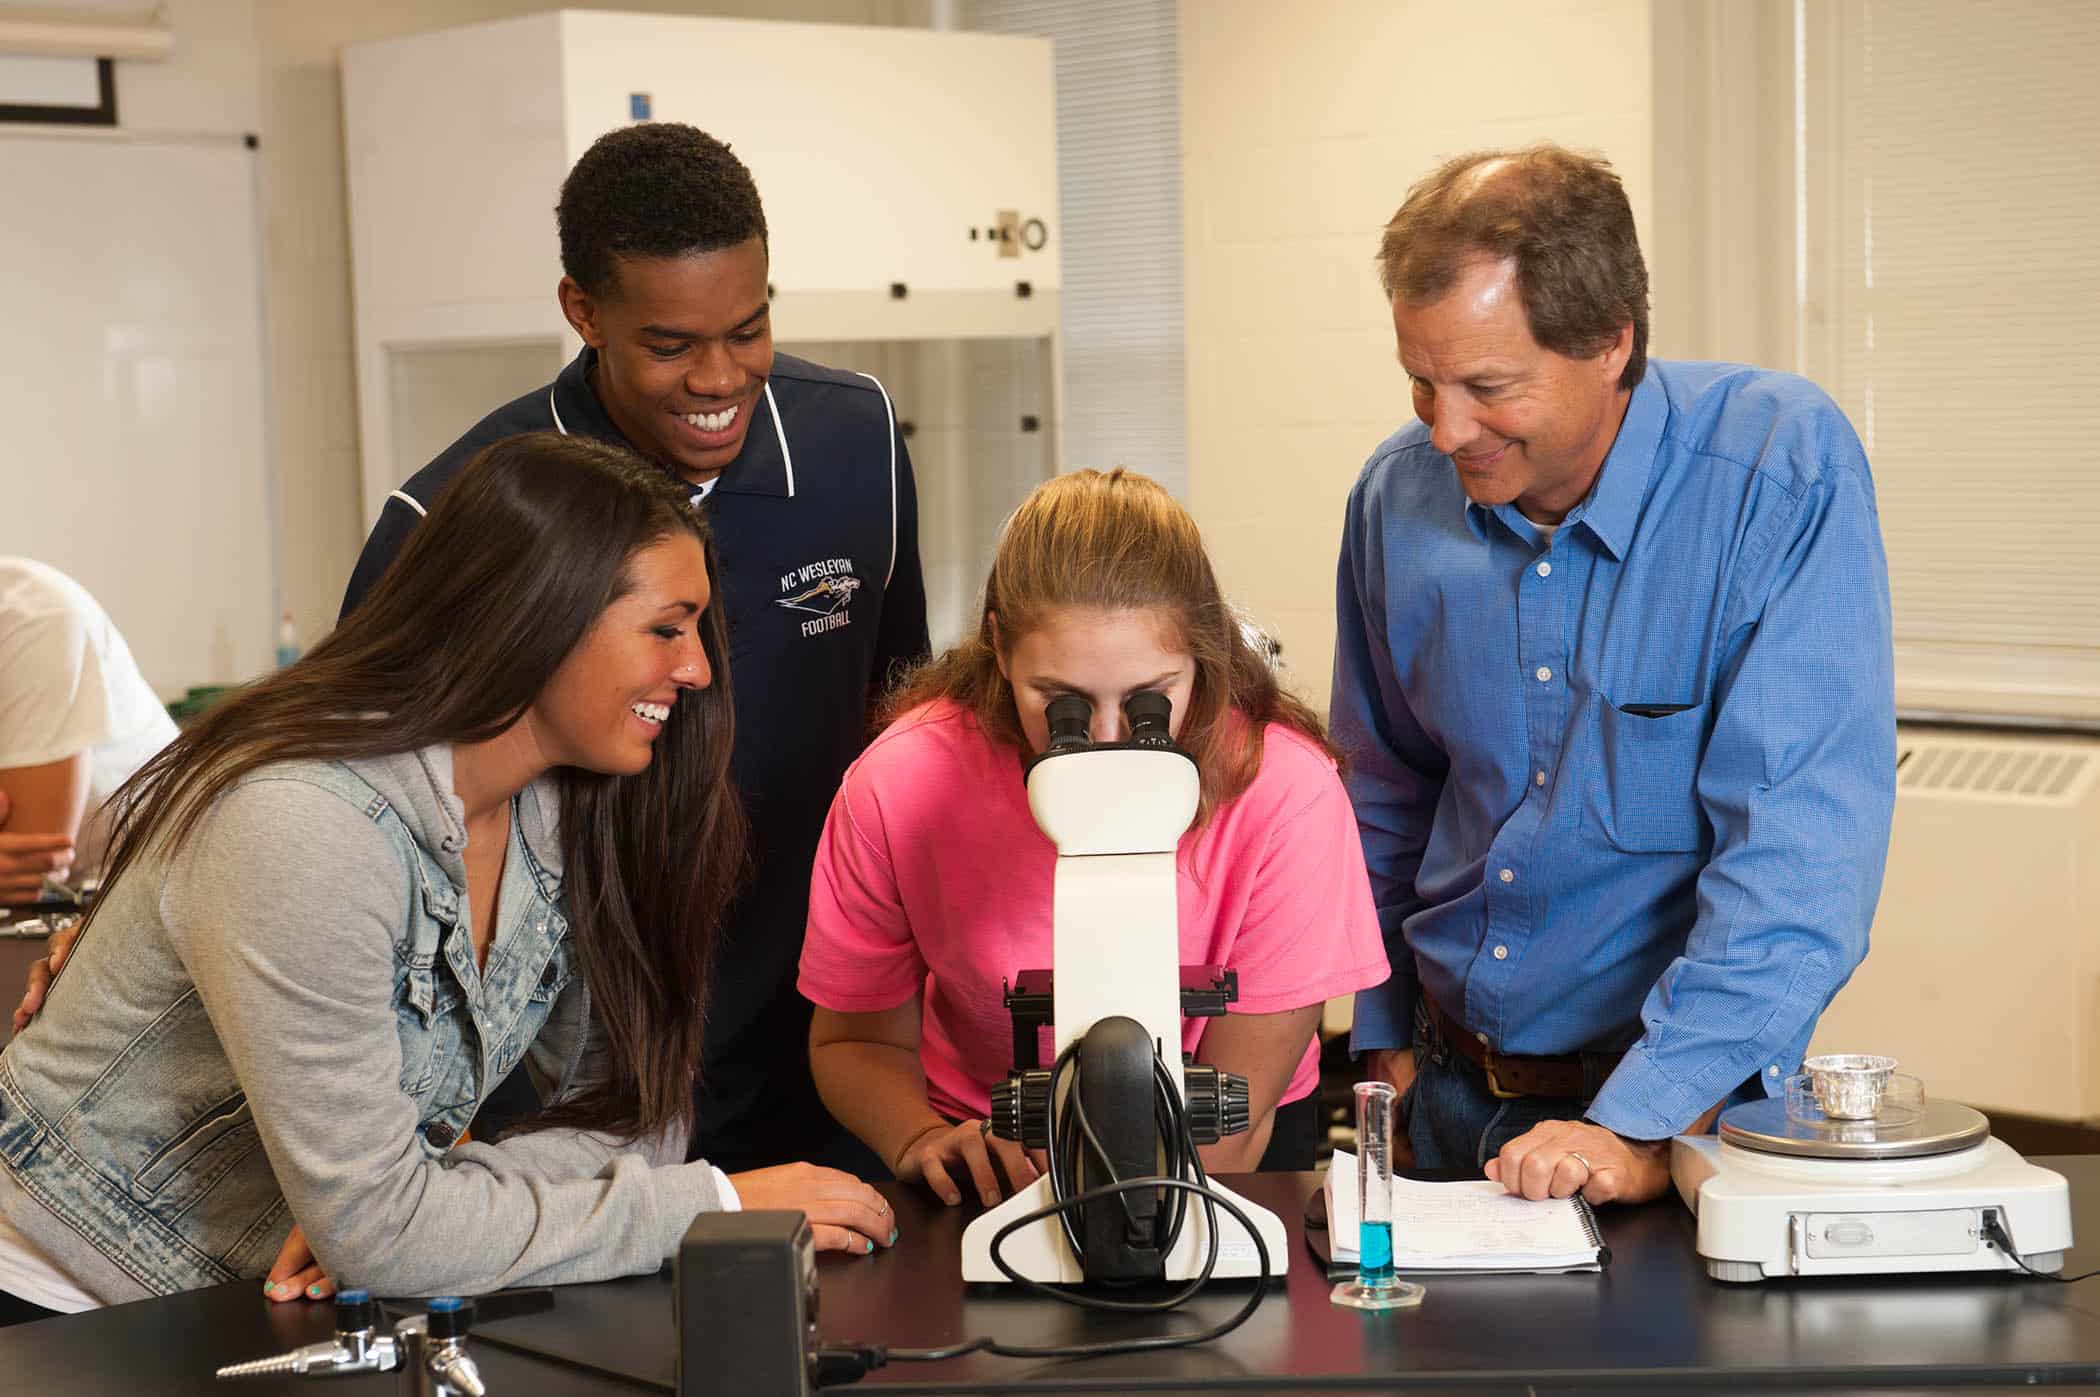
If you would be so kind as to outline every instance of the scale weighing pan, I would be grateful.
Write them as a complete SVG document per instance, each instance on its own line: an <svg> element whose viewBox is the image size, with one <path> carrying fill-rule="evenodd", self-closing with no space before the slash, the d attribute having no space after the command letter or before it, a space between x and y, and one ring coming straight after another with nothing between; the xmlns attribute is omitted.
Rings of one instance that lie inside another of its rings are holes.
<svg viewBox="0 0 2100 1397"><path fill-rule="evenodd" d="M1697 1248L1713 1278L1734 1283L1803 1276L1976 1271L2059 1271L2072 1240L2068 1184L2062 1176L2030 1164L1990 1134L1987 1118L1969 1106L1924 1097L1921 1089L1905 1098L1885 1098L1869 1118L1826 1117L1800 1092L1731 1106L1721 1114L1716 1136L1680 1136L1672 1142L1672 1174L1677 1190L1697 1218ZM1994 1240L2001 1227L2018 1252L2019 1262Z"/></svg>

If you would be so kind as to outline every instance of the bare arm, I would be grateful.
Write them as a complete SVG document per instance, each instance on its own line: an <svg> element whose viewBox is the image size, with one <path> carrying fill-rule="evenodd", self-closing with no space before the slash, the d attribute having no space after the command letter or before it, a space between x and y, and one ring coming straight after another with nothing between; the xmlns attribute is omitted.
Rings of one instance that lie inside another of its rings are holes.
<svg viewBox="0 0 2100 1397"><path fill-rule="evenodd" d="M1315 1030L1322 1006L1317 1004L1268 1014L1229 1014L1206 1026L1197 1055L1198 1062L1247 1077L1249 1088L1250 1129L1199 1150L1207 1172L1245 1172L1255 1170L1267 1147L1272 1134L1276 1109Z"/></svg>
<svg viewBox="0 0 2100 1397"><path fill-rule="evenodd" d="M0 842L0 904L33 900L45 874L63 875L70 868L73 841L86 810L90 778L89 753L85 751L40 765L0 769Z"/></svg>
<svg viewBox="0 0 2100 1397"><path fill-rule="evenodd" d="M885 1011L845 1013L818 1007L814 1010L810 1040L810 1058L813 1077L826 1108L895 1171L899 1157L913 1138L948 1122L932 1109L919 1056L922 999L916 995L907 1002Z"/></svg>
<svg viewBox="0 0 2100 1397"><path fill-rule="evenodd" d="M1004 1191L993 1158L1016 1189L1033 1181L1038 1173L1018 1144L989 1137L978 1120L952 1124L932 1108L919 1056L922 998L918 995L889 1010L851 1013L815 1008L809 1045L812 1073L826 1109L883 1159L901 1181L923 1180L948 1205L960 1203L959 1180L967 1177L987 1205L997 1202Z"/></svg>

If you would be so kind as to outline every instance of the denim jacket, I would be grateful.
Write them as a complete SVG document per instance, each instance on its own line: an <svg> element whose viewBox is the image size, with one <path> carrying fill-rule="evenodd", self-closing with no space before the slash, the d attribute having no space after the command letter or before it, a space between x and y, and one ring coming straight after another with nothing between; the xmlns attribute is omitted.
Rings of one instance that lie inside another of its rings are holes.
<svg viewBox="0 0 2100 1397"><path fill-rule="evenodd" d="M464 812L452 788L449 747L379 758L278 764L246 777L222 798L179 850L152 850L112 889L34 1023L0 1055L0 1211L91 1293L112 1302L264 1275L296 1217L321 1263L338 1282L399 1294L592 1279L656 1269L696 1212L721 1206L711 1168L685 1165L675 1131L641 1145L561 1129L457 1146L484 1095L522 1060L549 1099L573 1089L586 1073L588 1003L564 914L554 784L544 779L516 796L489 956L476 966L466 894Z"/></svg>

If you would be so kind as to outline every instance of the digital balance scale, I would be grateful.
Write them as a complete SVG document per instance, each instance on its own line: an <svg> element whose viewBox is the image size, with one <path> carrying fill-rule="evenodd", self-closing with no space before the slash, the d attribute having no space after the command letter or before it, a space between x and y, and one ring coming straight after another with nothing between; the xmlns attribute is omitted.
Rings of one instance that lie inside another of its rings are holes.
<svg viewBox="0 0 2100 1397"><path fill-rule="evenodd" d="M1737 1283L1796 1276L2022 1270L2003 1244L2006 1238L2033 1271L2059 1272L2072 1239L2068 1184L2061 1175L2028 1163L1991 1135L1986 1117L1970 1107L1917 1095L1907 1102L1882 1101L1869 1119L1826 1118L1802 1090L1738 1105L1721 1113L1717 1135L1677 1137L1672 1144L1672 1173L1677 1190L1697 1218L1697 1249L1713 1279Z"/></svg>

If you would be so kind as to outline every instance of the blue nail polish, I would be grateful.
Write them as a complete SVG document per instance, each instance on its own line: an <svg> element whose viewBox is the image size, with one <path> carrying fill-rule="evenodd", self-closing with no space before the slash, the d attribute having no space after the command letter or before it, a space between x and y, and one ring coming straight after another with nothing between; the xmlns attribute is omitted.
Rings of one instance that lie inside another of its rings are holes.
<svg viewBox="0 0 2100 1397"><path fill-rule="evenodd" d="M894 1245L898 1239L899 1233L898 1229L894 1225L889 1234L889 1244Z"/></svg>
<svg viewBox="0 0 2100 1397"><path fill-rule="evenodd" d="M315 1283L307 1288L307 1294L310 1298L321 1299L322 1292L322 1288L319 1283Z"/></svg>

